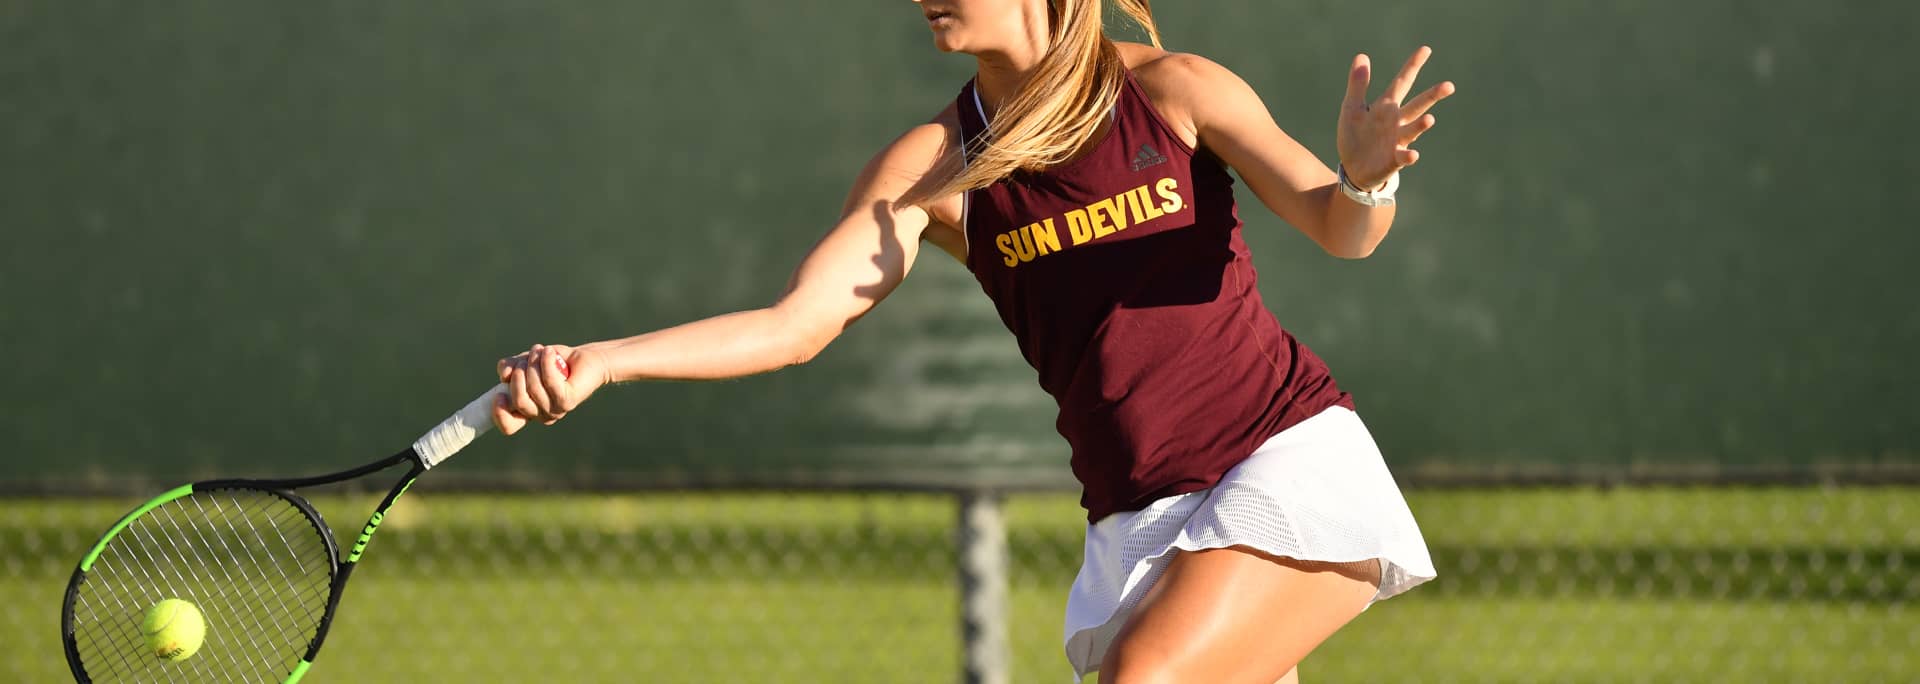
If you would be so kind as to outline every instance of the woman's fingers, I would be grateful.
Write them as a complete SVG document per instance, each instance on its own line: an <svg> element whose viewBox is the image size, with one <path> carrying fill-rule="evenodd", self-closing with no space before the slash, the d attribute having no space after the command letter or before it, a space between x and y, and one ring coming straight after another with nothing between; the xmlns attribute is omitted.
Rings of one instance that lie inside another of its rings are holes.
<svg viewBox="0 0 1920 684"><path fill-rule="evenodd" d="M1370 81L1370 59L1365 53L1355 55L1350 67L1347 89L1343 104L1345 109L1353 111L1364 111L1366 107L1366 95Z"/></svg>
<svg viewBox="0 0 1920 684"><path fill-rule="evenodd" d="M1442 100L1450 96L1456 92L1456 86L1450 81L1446 81L1427 89L1400 108L1401 123L1407 123L1427 113L1429 109Z"/></svg>
<svg viewBox="0 0 1920 684"><path fill-rule="evenodd" d="M572 381L567 359L577 351L562 345L536 345L528 351L500 360L496 365L497 374L508 390L495 405L494 421L504 434L511 434L532 421L551 426L573 409L591 388L579 393Z"/></svg>
<svg viewBox="0 0 1920 684"><path fill-rule="evenodd" d="M507 398L509 408L522 418L532 418L538 414L538 406L534 404L529 394L529 379L527 369L527 364L523 359L510 373L506 383L508 387Z"/></svg>
<svg viewBox="0 0 1920 684"><path fill-rule="evenodd" d="M555 421L572 408L571 389L568 380L568 375L562 367L567 349L560 346L549 346L535 357L535 363L541 383L540 389L545 399L543 417Z"/></svg>
<svg viewBox="0 0 1920 684"><path fill-rule="evenodd" d="M548 376L557 374L542 364L543 357L550 356L551 352L543 346L537 344L530 353L525 372L527 376L526 387L527 398L533 405L534 411L528 416L545 422L553 418L554 411L551 394L548 388Z"/></svg>
<svg viewBox="0 0 1920 684"><path fill-rule="evenodd" d="M1400 127L1398 145L1403 147L1411 144L1427 131L1434 127L1438 120L1430 114L1418 118L1412 122Z"/></svg>
<svg viewBox="0 0 1920 684"><path fill-rule="evenodd" d="M1403 102L1410 91L1417 78L1420 70L1431 54L1431 48L1427 46L1422 46L1415 50L1403 67L1390 84L1385 97L1395 103Z"/></svg>
<svg viewBox="0 0 1920 684"><path fill-rule="evenodd" d="M1381 178L1418 162L1420 154L1408 147L1436 125L1436 120L1429 112L1436 104L1455 93L1457 87L1451 82L1443 82L1427 89L1409 100L1408 96L1432 53L1431 47L1421 46L1413 52L1379 98L1366 101L1367 60L1365 55L1356 55L1336 136L1342 163L1350 177L1368 179Z"/></svg>
<svg viewBox="0 0 1920 684"><path fill-rule="evenodd" d="M497 363L496 370L498 379L501 383L505 383L509 381L511 373L522 358L524 354L501 358Z"/></svg>
<svg viewBox="0 0 1920 684"><path fill-rule="evenodd" d="M508 396L501 395L495 400L491 415L496 428L504 435L511 435L517 432L525 426L527 422L524 418L514 413L508 406Z"/></svg>
<svg viewBox="0 0 1920 684"><path fill-rule="evenodd" d="M497 376L500 382L508 385L508 391L496 397L491 414L495 427L504 435L512 435L524 427L527 421L523 416L517 413L513 407L513 383L518 370L524 363L523 359L525 354L500 359L496 365Z"/></svg>

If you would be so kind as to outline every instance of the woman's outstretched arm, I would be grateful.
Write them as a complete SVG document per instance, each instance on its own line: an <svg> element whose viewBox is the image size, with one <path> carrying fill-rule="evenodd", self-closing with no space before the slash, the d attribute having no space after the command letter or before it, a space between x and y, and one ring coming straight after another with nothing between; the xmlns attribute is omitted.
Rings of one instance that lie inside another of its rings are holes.
<svg viewBox="0 0 1920 684"><path fill-rule="evenodd" d="M946 125L931 123L916 127L879 152L857 178L839 221L805 256L782 295L767 307L721 315L639 335L579 345L534 345L529 351L498 362L498 375L511 389L494 409L494 422L504 434L513 434L531 420L551 425L607 383L643 380L712 380L758 374L806 362L895 289L910 271L931 218L921 206L898 206L895 201L929 173L952 139Z"/></svg>

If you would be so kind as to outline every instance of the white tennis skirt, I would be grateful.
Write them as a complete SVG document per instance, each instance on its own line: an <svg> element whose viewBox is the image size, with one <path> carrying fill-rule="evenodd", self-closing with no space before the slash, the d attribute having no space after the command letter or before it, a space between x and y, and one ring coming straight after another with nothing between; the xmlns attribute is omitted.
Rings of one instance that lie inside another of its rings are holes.
<svg viewBox="0 0 1920 684"><path fill-rule="evenodd" d="M1369 432L1354 411L1336 405L1266 441L1211 489L1158 499L1142 510L1109 515L1087 527L1083 564L1068 598L1065 625L1065 652L1079 677L1097 669L1115 635L1177 552L1245 546L1272 555L1312 561L1349 562L1379 559L1382 579L1372 603L1389 598L1433 578L1436 573L1420 530ZM1276 610L1274 620L1286 620L1285 610Z"/></svg>

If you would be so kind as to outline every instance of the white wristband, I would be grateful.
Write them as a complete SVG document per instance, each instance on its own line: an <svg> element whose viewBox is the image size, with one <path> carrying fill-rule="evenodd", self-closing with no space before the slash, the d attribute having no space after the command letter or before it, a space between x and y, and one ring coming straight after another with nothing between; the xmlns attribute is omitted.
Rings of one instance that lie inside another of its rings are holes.
<svg viewBox="0 0 1920 684"><path fill-rule="evenodd" d="M1389 175L1384 186L1376 190L1368 190L1358 187L1347 175L1342 164L1338 172L1338 184L1341 192L1353 201L1363 206L1371 207L1392 206L1395 202L1395 193L1399 185L1399 176L1397 171Z"/></svg>

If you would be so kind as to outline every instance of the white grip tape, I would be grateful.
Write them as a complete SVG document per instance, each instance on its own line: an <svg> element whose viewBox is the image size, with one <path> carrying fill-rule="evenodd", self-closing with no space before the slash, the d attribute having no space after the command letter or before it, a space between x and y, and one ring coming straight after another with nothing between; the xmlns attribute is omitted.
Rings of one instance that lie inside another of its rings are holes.
<svg viewBox="0 0 1920 684"><path fill-rule="evenodd" d="M508 390L506 384L499 384L478 397L417 440L412 447L419 456L424 466L430 468L449 458L483 434L492 429L491 412L497 397L504 395Z"/></svg>

